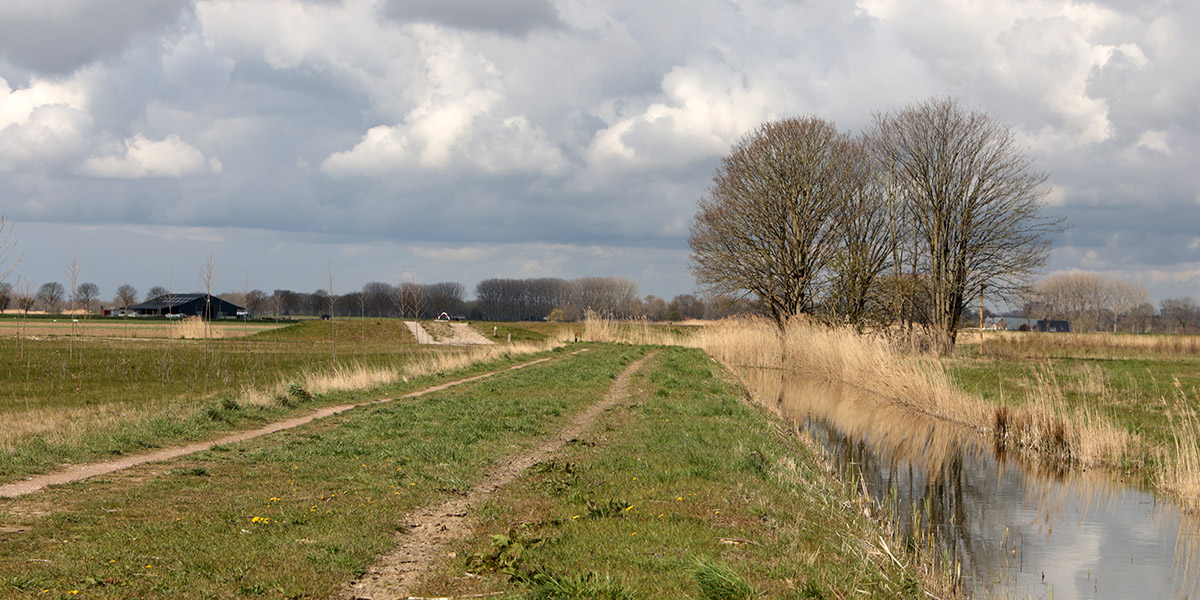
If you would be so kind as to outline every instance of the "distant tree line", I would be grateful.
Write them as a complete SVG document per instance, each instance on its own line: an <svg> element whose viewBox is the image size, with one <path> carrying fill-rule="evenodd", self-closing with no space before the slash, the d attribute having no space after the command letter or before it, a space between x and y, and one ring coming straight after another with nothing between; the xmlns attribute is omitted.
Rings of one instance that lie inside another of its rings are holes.
<svg viewBox="0 0 1200 600"><path fill-rule="evenodd" d="M256 289L218 294L221 298L245 308L257 316L318 316L433 319L442 313L477 320L581 320L589 310L607 317L667 321L691 319L714 319L739 314L762 313L762 305L750 300L719 296L704 298L689 294L677 295L669 301L652 295L639 297L637 284L622 277L586 277L570 280L555 278L510 279L495 278L482 281L475 288L476 299L466 300L466 287L456 281L425 284L405 282L396 285L377 281L366 283L360 290L332 296L327 288L305 293L278 289L269 293ZM160 297L186 293L154 285L142 295L134 285L120 285L110 302L102 302L97 284L78 284L73 302L65 285L49 281L33 291L32 287L0 282L0 310L15 308L27 312L35 310L56 314L73 308L98 313L105 306L122 309Z"/></svg>

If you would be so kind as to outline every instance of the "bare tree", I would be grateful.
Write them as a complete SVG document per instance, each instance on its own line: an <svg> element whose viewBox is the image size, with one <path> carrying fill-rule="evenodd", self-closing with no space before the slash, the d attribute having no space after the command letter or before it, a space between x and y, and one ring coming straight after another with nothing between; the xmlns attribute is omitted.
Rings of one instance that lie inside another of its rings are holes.
<svg viewBox="0 0 1200 600"><path fill-rule="evenodd" d="M853 193L859 169L850 155L850 136L838 132L833 123L815 117L787 119L764 124L737 143L716 170L712 187L699 202L699 209L690 229L691 269L701 287L713 294L741 296L748 293L758 297L780 327L790 316L813 310L818 288L838 247L837 218Z"/></svg>
<svg viewBox="0 0 1200 600"><path fill-rule="evenodd" d="M1149 292L1140 284L1126 280L1116 279L1110 282L1109 297L1114 315L1113 322L1113 333L1117 331L1118 324L1122 318L1129 317L1135 308L1149 302Z"/></svg>
<svg viewBox="0 0 1200 600"><path fill-rule="evenodd" d="M76 291L77 297L85 309L90 313L91 309L91 302L99 297L99 288L96 283L84 282L79 285Z"/></svg>
<svg viewBox="0 0 1200 600"><path fill-rule="evenodd" d="M37 294L37 299L41 302L44 309L50 313L56 313L60 310L60 306L63 301L66 292L64 287L61 283L55 282L47 282L40 287Z"/></svg>
<svg viewBox="0 0 1200 600"><path fill-rule="evenodd" d="M918 256L928 281L932 306L931 322L937 349L944 354L952 350L963 305L984 290L994 299L1014 298L1046 260L1052 235L1061 231L1061 219L1043 215L1046 175L1030 170L1031 160L1019 145L1013 131L984 112L964 109L954 99L935 99L908 106L896 113L877 115L871 136L874 149L883 163L894 165L897 182L904 191L907 216L918 244Z"/></svg>
<svg viewBox="0 0 1200 600"><path fill-rule="evenodd" d="M0 312L6 311L11 303L12 305L14 298L14 290L12 284L5 282L0 282Z"/></svg>
<svg viewBox="0 0 1200 600"><path fill-rule="evenodd" d="M159 286L153 286L148 290L144 300L149 301L161 297L170 295L170 291L167 287Z"/></svg>
<svg viewBox="0 0 1200 600"><path fill-rule="evenodd" d="M1165 299L1160 302L1162 315L1174 325L1178 325L1178 333L1186 334L1189 328L1197 325L1200 320L1200 307L1193 298L1189 297Z"/></svg>
<svg viewBox="0 0 1200 600"><path fill-rule="evenodd" d="M121 307L123 311L127 311L129 307L137 302L137 297L138 293L135 287L129 284L124 284L118 287L114 300L114 304Z"/></svg>
<svg viewBox="0 0 1200 600"><path fill-rule="evenodd" d="M893 234L899 211L897 205L889 200L886 179L876 174L886 172L875 168L868 156L866 140L860 138L847 147L846 157L856 169L849 174L854 178L848 188L850 192L838 214L838 247L831 263L831 278L827 311L834 318L858 326L866 320L872 301L879 302L884 299L876 288L880 275L888 269L897 252Z"/></svg>
<svg viewBox="0 0 1200 600"><path fill-rule="evenodd" d="M255 289L248 291L245 295L245 306L246 310L253 314L256 314L264 308L266 301L266 295L262 290Z"/></svg>
<svg viewBox="0 0 1200 600"><path fill-rule="evenodd" d="M31 279L22 280L19 276L16 283L17 293L16 302L18 309L22 310L25 315L36 305L37 298L33 291L34 281Z"/></svg>

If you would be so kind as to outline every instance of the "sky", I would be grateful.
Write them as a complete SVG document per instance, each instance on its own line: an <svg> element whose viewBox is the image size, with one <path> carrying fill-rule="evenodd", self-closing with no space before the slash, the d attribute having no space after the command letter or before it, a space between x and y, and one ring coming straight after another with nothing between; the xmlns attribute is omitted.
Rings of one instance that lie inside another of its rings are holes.
<svg viewBox="0 0 1200 600"><path fill-rule="evenodd" d="M210 255L219 291L329 288L344 294L370 281L458 281L469 288L486 278L621 276L637 282L641 293L668 298L696 289L688 268L687 228L722 156L747 133L766 120L815 114L852 133L868 128L876 115L933 97L951 96L1014 127L1038 170L1048 173L1048 210L1071 225L1055 244L1045 272L1089 271L1141 282L1155 299L1200 295L1200 69L1199 4L1185 1L933 0L154 0L7 0L0 4L0 209L16 232L21 262L9 280L66 282L68 263L110 300L120 284L198 291Z"/></svg>

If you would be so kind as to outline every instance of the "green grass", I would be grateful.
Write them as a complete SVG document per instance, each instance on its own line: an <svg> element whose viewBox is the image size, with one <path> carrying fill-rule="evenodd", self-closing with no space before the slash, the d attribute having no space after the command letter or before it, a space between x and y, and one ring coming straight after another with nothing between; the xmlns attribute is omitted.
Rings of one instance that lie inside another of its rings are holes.
<svg viewBox="0 0 1200 600"><path fill-rule="evenodd" d="M635 395L607 414L589 433L569 444L561 457L530 469L518 482L495 495L479 512L481 524L474 538L456 547L456 557L414 595L429 597L504 592L507 598L828 598L851 597L917 598L923 588L915 570L899 568L876 549L880 529L863 514L864 504L820 469L810 449L782 430L780 422L742 400L740 390L725 379L722 369L700 351L671 348L661 350L651 370L637 380Z"/></svg>
<svg viewBox="0 0 1200 600"><path fill-rule="evenodd" d="M27 499L0 501L0 522L27 530L4 534L0 550L0 596L16 598L328 598L393 544L407 512L466 490L499 457L520 452L563 425L574 414L603 395L618 372L642 351L629 348L595 348L591 352L570 356L410 401L397 401L345 413L299 428L173 461L47 490Z"/></svg>
<svg viewBox="0 0 1200 600"><path fill-rule="evenodd" d="M469 325L483 336L498 343L507 342L510 335L513 342L538 342L566 337L573 333L582 330L582 324L566 323L524 322L515 323L480 321L472 321Z"/></svg>
<svg viewBox="0 0 1200 600"><path fill-rule="evenodd" d="M1183 356L1142 358L1070 358L1048 359L1006 357L1002 359L956 358L943 361L954 383L968 393L997 403L1022 404L1040 384L1038 375L1058 386L1070 407L1088 407L1112 419L1123 427L1141 436L1149 445L1165 447L1174 443L1169 410L1179 399L1175 378L1189 392L1200 387L1200 359ZM1190 406L1194 410L1200 410L1200 406ZM1195 394L1190 394L1194 404Z"/></svg>
<svg viewBox="0 0 1200 600"><path fill-rule="evenodd" d="M86 461L210 437L221 432L258 425L331 400L325 397L312 402L285 396L273 405L240 405L235 400L247 389L266 389L313 372L327 372L338 366L378 368L398 371L423 355L463 352L462 348L419 348L400 322L336 322L337 345L332 352L327 341L330 322L310 321L245 338L202 340L83 338L79 339L0 337L0 419L5 425L4 445L0 447L0 482L43 472L59 464Z"/></svg>

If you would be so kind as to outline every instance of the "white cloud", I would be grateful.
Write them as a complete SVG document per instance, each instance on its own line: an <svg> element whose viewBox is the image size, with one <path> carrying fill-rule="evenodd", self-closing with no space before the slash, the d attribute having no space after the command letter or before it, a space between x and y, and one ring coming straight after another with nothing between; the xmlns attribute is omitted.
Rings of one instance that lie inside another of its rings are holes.
<svg viewBox="0 0 1200 600"><path fill-rule="evenodd" d="M85 139L92 127L92 119L88 111L88 96L78 81L58 82L35 79L25 88L13 90L5 79L0 78L0 155L5 161L0 162L0 170L10 170L31 165L57 162L75 155L84 149Z"/></svg>
<svg viewBox="0 0 1200 600"><path fill-rule="evenodd" d="M324 171L335 176L358 175L387 175L399 170L479 169L487 173L500 174L511 171L555 174L565 166L565 159L544 130L530 122L526 116L513 113L502 104L506 95L503 79L497 66L480 54L469 49L459 40L445 35L433 26L424 25L413 28L420 39L420 50L426 66L423 76L412 82L411 86L416 105L399 124L373 126L352 149L332 154L321 164Z"/></svg>
<svg viewBox="0 0 1200 600"><path fill-rule="evenodd" d="M160 141L149 140L140 133L125 140L122 148L106 155L89 157L78 169L79 173L95 177L123 179L162 178L178 178L195 175L221 173L221 162L214 158L207 158L197 149L173 134Z"/></svg>
<svg viewBox="0 0 1200 600"><path fill-rule="evenodd" d="M736 140L761 122L772 117L775 107L783 103L783 98L768 86L751 83L744 75L725 65L716 65L708 67L684 66L673 68L662 80L663 101L653 103L634 114L619 116L612 124L596 133L588 152L589 164L602 169L650 170L664 167L681 167L698 159L723 155Z"/></svg>

